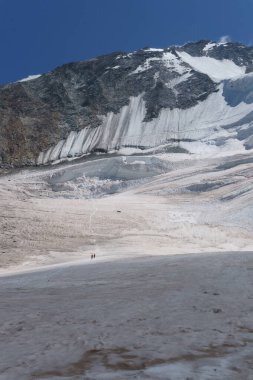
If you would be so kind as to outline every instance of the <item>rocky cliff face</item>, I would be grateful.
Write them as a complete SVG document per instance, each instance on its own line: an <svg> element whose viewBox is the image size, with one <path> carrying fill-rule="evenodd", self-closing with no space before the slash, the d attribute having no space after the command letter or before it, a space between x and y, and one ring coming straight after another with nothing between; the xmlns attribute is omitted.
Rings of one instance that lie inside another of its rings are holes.
<svg viewBox="0 0 253 380"><path fill-rule="evenodd" d="M184 150L191 150L196 142L220 146L232 143L249 150L253 147L253 53L253 48L236 43L215 43L211 41L200 41L195 43L163 49L143 49L129 54L118 52L87 61L67 64L57 68L53 71L31 80L0 86L0 166L17 165L44 164L70 157L78 157L88 153L114 151L127 147L142 149L147 149L160 145L172 147L180 141Z"/></svg>

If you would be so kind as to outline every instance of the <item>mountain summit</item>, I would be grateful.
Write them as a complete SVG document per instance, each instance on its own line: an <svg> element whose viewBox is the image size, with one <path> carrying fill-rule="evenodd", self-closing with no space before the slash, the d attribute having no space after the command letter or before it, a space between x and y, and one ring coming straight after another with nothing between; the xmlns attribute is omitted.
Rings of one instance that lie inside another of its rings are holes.
<svg viewBox="0 0 253 380"><path fill-rule="evenodd" d="M140 150L144 151L159 147L168 151L194 152L212 147L219 149L253 149L253 48L239 43L225 43L202 40L194 43L162 49L146 48L130 53L117 52L86 61L66 64L46 74L38 76L31 76L19 82L0 86L0 166L16 165L47 164L85 155L94 152L106 152L124 151L130 153Z"/></svg>

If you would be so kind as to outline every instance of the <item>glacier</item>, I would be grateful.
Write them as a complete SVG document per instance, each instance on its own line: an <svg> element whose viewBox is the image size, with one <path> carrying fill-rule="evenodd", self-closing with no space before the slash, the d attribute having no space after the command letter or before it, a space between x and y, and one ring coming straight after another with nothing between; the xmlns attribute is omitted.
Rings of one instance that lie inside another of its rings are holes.
<svg viewBox="0 0 253 380"><path fill-rule="evenodd" d="M45 151L41 151L37 158L37 165L44 165L77 158L92 153L116 153L125 149L129 149L130 155L136 149L146 150L163 145L174 147L179 146L191 153L204 150L209 151L211 146L228 151L233 147L237 150L245 151L253 146L252 138L246 136L243 140L241 130L248 130L252 128L253 117L252 74L249 70L249 63L243 60L229 59L229 52L220 54L220 58L215 57L215 49L228 49L231 44L208 41L203 44L201 53L191 52L192 46L196 49L197 45L191 44L171 49L143 49L146 58L135 69L128 73L127 77L135 77L137 81L153 72L154 87L159 86L159 82L162 76L164 88L175 98L178 103L168 102L170 106L162 105L156 115L148 116L148 104L145 90L135 96L130 96L127 104L122 106L117 112L111 111L104 114L97 113L97 118L101 122L97 125L90 124L81 129L77 127L69 132L66 138L62 139ZM217 87L212 90L203 88L203 93L196 94L196 101L191 103L184 105L179 100L183 95L187 97L191 87L187 87L188 83L194 86L196 75L204 75L201 80L207 79ZM116 61L128 60L139 52L116 56ZM111 70L121 71L123 63L110 67L106 67L106 74ZM239 44L237 48L246 49Z"/></svg>
<svg viewBox="0 0 253 380"><path fill-rule="evenodd" d="M224 125L235 123L240 123L253 109L252 103L241 102L235 106L230 106L227 102L223 95L224 89L224 81L219 86L219 91L211 94L204 102L199 102L196 106L186 109L162 109L157 118L147 122L143 121L145 117L146 111L145 102L142 95L130 98L129 105L121 108L120 112L116 114L110 112L105 116L101 116L102 124L96 128L89 127L83 129L79 132L72 131L69 135L66 140L61 140L56 146L51 148L45 152L41 152L37 161L39 165L66 159L69 157L78 157L96 150L101 151L108 152L117 150L122 147L139 147L146 149L168 143L175 144L180 140L182 145L188 140L199 141L205 145L215 144L221 137L224 141L235 138L235 131L224 128ZM191 144L187 144L187 148L191 153ZM238 142L244 151L243 142ZM242 79L238 78L237 82L241 83ZM249 73L248 77L253 77ZM242 77L245 80L246 75ZM229 143L227 148L230 149Z"/></svg>

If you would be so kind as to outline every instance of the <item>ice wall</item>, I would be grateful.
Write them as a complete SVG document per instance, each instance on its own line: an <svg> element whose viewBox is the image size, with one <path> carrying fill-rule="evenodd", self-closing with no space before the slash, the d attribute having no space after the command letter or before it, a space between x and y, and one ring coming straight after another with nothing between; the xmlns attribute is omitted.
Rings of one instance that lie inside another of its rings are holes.
<svg viewBox="0 0 253 380"><path fill-rule="evenodd" d="M223 95L224 82L219 85L219 91L211 94L207 99L188 109L162 109L157 118L147 122L143 121L146 113L145 102L143 99L143 94L137 97L131 97L128 105L121 108L120 112L116 114L110 112L105 116L101 116L102 124L96 128L89 127L82 129L79 133L72 131L67 138L45 152L41 152L37 160L38 164L44 164L69 157L77 157L96 150L110 151L126 146L148 148L157 146L172 140L200 140L208 142L210 138L214 138L224 134L228 135L231 132L223 130L222 126L234 123L246 116L249 112L253 110L252 104L242 102L232 107L226 101Z"/></svg>

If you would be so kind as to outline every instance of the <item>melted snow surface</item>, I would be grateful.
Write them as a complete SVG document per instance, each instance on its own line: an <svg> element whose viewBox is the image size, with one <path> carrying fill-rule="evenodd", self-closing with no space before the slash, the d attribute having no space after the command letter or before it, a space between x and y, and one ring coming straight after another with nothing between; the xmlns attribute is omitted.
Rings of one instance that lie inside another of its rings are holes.
<svg viewBox="0 0 253 380"><path fill-rule="evenodd" d="M66 163L59 166L42 167L18 171L0 178L0 254L0 300L0 380L52 379L91 380L187 380L252 380L252 360L253 302L252 297L253 241L253 159L252 150L237 155L234 147L230 146L229 156L227 152L203 152L196 154L168 154L124 156L110 156ZM97 259L90 259L95 252ZM218 148L210 144L210 149Z"/></svg>
<svg viewBox="0 0 253 380"><path fill-rule="evenodd" d="M97 380L182 380L186 379L211 380L252 380L252 295L251 290L252 252L230 252L146 258L140 258L103 262L98 255L96 259L74 265L9 277L0 278L1 310L1 359L0 364L1 380L53 379L80 380L88 379Z"/></svg>

